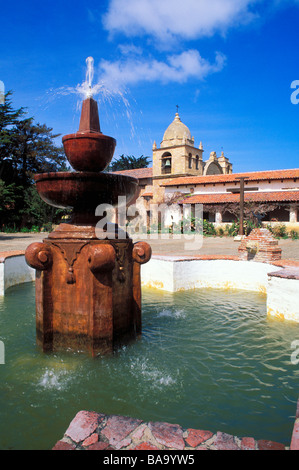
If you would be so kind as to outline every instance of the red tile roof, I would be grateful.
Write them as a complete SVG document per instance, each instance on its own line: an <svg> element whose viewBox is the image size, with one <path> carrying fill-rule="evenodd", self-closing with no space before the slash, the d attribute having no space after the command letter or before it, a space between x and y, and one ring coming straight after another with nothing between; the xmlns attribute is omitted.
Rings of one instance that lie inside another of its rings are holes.
<svg viewBox="0 0 299 470"><path fill-rule="evenodd" d="M248 181L276 180L299 179L299 169L292 169L288 170L276 170L253 172L239 173L235 173L227 175L220 174L216 175L199 176L181 177L169 179L169 181L163 183L162 186L169 186L192 185L208 184L223 183L233 183L238 178L243 177L248 177Z"/></svg>
<svg viewBox="0 0 299 470"><path fill-rule="evenodd" d="M258 192L245 192L245 201L262 202L299 202L299 191L282 191L264 192L260 191ZM198 203L203 204L215 204L239 202L240 198L240 194L224 193L215 193L211 194L200 194L192 195L188 197L180 199L179 204L194 204Z"/></svg>
<svg viewBox="0 0 299 470"><path fill-rule="evenodd" d="M234 183L237 178L244 177L248 177L248 182L282 180L299 179L299 169L291 169L287 170L274 170L253 172L235 173L228 175L223 175L189 176L174 178L169 178L169 180L160 184L165 187L174 186L197 185L207 184L228 183ZM152 168L141 168L137 169L126 170L114 172L116 174L120 174L134 177L138 179L148 178L152 178Z"/></svg>
<svg viewBox="0 0 299 470"><path fill-rule="evenodd" d="M134 177L138 179L147 178L151 178L152 176L152 168L138 168L140 169L135 169L119 171L114 172L115 174L119 174L123 175L130 176Z"/></svg>

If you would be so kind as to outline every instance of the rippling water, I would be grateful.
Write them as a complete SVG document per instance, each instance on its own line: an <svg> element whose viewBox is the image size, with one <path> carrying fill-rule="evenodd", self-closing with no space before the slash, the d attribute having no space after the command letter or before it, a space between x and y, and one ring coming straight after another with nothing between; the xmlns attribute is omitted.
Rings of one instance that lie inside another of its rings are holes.
<svg viewBox="0 0 299 470"><path fill-rule="evenodd" d="M35 347L35 325L34 284L27 284L10 289L0 305L0 339L5 343L6 365L0 365L1 432L0 449L50 449L62 436L68 425L78 411L84 409L111 414L128 415L146 420L156 420L177 423L183 426L225 432L240 436L251 436L257 439L271 439L289 445L298 395L299 366L291 364L291 343L299 338L299 328L297 324L268 319L266 315L265 297L256 293L213 290L197 290L172 294L144 289L143 294L143 335L141 339L120 350L112 356L93 359L78 354L43 354Z"/></svg>

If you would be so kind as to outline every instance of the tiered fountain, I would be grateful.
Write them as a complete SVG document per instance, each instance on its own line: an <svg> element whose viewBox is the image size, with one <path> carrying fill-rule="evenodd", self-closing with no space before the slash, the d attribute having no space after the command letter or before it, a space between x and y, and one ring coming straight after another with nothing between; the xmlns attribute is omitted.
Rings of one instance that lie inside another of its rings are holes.
<svg viewBox="0 0 299 470"><path fill-rule="evenodd" d="M27 263L36 270L36 319L37 341L44 351L71 350L89 352L94 356L111 352L115 347L141 335L141 299L140 266L151 258L151 248L147 243L141 242L134 244L128 236L119 230L117 224L113 224L115 237L111 239L111 229L104 225L100 234L95 227L100 218L95 215L97 206L101 204L117 205L119 196L126 196L127 205L135 198L139 182L135 178L103 172L112 159L116 144L115 139L101 133L97 102L90 96L83 101L79 131L74 134L64 136L62 140L67 158L75 172L60 172L35 175L36 188L40 196L46 203L59 208L73 208L73 215L69 223L61 223L43 242L30 244L25 253Z"/></svg>

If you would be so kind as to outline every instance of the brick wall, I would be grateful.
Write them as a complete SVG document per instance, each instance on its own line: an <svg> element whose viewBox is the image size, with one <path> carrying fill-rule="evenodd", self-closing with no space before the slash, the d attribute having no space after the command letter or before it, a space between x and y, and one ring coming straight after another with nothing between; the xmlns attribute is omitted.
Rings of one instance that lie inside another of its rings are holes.
<svg viewBox="0 0 299 470"><path fill-rule="evenodd" d="M241 242L238 251L240 260L253 261L260 262L269 263L280 260L282 251L278 245L278 241L274 239L274 238L269 230L264 228L257 228L252 231L249 236L244 238Z"/></svg>

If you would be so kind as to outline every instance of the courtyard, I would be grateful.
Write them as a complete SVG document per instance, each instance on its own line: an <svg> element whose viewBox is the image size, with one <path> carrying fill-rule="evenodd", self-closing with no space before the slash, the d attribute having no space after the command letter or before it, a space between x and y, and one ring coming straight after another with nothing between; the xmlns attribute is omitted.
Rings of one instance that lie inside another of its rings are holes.
<svg viewBox="0 0 299 470"><path fill-rule="evenodd" d="M200 456L195 450L299 450L299 403L298 399L299 357L299 202L298 133L299 85L297 64L293 59L298 49L299 0L272 2L249 0L178 1L130 0L108 0L100 5L74 3L71 9L60 3L31 10L24 2L3 5L1 27L3 50L0 90L0 414L3 428L0 438L1 450L111 450L109 459L102 453L103 464L137 464L138 457L118 457L113 451L163 451L147 463L194 463ZM177 453L182 450L192 453L183 458ZM164 452L176 450L171 459Z"/></svg>
<svg viewBox="0 0 299 470"><path fill-rule="evenodd" d="M154 255L163 254L161 255L191 256L200 255L204 256L213 255L217 255L238 256L239 241L235 241L233 237L204 237L202 247L200 251L196 250L190 250L186 251L182 240L145 239L151 246ZM25 250L30 243L38 242L47 237L48 233L12 233L14 234L0 233L0 252L9 251L20 251ZM285 239L279 239L279 246L282 250L282 259L299 261L299 240Z"/></svg>

